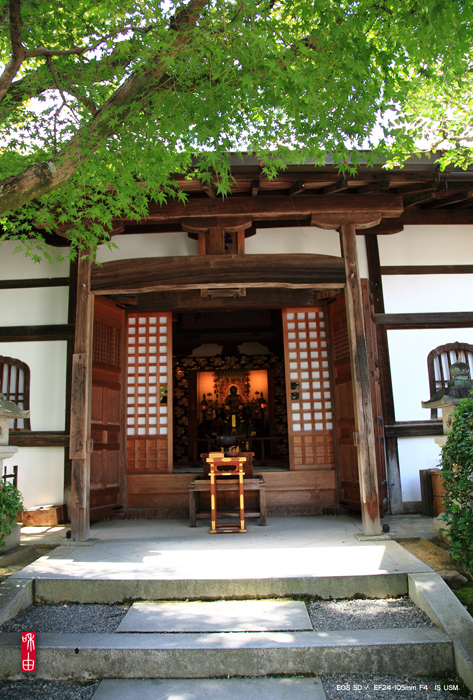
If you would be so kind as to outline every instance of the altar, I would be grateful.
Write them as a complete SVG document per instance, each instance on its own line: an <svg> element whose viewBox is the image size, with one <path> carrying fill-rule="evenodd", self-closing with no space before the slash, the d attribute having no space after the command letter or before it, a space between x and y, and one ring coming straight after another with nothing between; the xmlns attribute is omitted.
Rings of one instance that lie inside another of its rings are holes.
<svg viewBox="0 0 473 700"><path fill-rule="evenodd" d="M251 452L250 447L255 440L259 454L262 450L257 443L269 435L269 419L270 408L268 400L268 370L223 369L212 372L198 372L197 385L198 396L202 397L199 402L197 415L199 439L206 438L214 443L216 436L234 435L238 437L238 447L240 451Z"/></svg>

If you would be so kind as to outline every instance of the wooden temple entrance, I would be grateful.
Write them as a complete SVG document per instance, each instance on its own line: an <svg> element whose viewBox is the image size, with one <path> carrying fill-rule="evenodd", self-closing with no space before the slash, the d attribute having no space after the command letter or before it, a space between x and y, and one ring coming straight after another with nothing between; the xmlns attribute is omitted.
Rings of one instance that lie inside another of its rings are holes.
<svg viewBox="0 0 473 700"><path fill-rule="evenodd" d="M172 325L177 313L202 308L274 309L281 313L283 329L289 470L268 478L269 494L273 477L275 493L305 492L321 504L360 506L366 535L380 532L380 490L377 482L384 477L378 447L380 442L373 355L368 348L363 295L358 270L355 228L376 225L382 217L398 216L403 210L399 197L382 195L376 198L340 195L337 199L323 196L291 199L296 215L309 215L313 226L340 230L342 256L285 254L283 265L280 255L245 255L244 237L254 221L288 217L288 212L278 198L253 198L192 200L186 205L172 203L150 210L150 221L180 226L199 239L199 255L112 262L92 270L89 260L79 262L76 345L73 366L71 439L72 481L72 537L78 541L89 537L90 507L97 510L123 506L129 509L156 508L171 510L188 488L189 475L174 470L173 403L175 399L172 354ZM122 395L126 384L127 413L125 434L125 406L109 411L113 388L96 382L114 382L113 375L98 377L96 363L92 370L93 298L106 297L118 308L127 308L127 344L119 371ZM92 430L108 437L102 442L92 442ZM109 400L107 422L103 416L105 394ZM112 434L112 450L104 448ZM90 397L101 395L98 406Z"/></svg>

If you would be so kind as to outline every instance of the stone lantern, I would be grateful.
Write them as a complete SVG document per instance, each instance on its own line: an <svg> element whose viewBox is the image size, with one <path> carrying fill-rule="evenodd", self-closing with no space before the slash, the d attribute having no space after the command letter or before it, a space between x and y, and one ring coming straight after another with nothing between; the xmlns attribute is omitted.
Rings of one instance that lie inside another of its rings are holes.
<svg viewBox="0 0 473 700"><path fill-rule="evenodd" d="M473 389L473 381L470 377L469 365L464 362L457 362L450 366L450 373L451 379L448 384L448 387L435 393L429 401L422 401L422 407L430 409L442 408L443 431L443 435L434 438L436 443L441 447L445 445L448 434L451 430L452 420L452 413L461 400L469 397Z"/></svg>
<svg viewBox="0 0 473 700"><path fill-rule="evenodd" d="M0 463L3 467L3 460L12 456L18 451L18 447L9 445L9 424L10 420L14 419L28 418L30 414L30 411L21 409L17 404L4 398L3 394L0 394Z"/></svg>

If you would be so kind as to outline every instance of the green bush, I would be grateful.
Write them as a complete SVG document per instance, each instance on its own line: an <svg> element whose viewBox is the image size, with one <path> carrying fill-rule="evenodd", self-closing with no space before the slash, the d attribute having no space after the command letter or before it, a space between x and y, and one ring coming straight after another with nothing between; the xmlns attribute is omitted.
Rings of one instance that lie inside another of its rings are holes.
<svg viewBox="0 0 473 700"><path fill-rule="evenodd" d="M442 450L441 462L443 482L446 490L444 501L445 517L449 524L448 537L450 541L449 551L454 559L465 569L473 572L473 398L469 398L460 402L453 414L452 429Z"/></svg>
<svg viewBox="0 0 473 700"><path fill-rule="evenodd" d="M0 483L0 551L4 546L5 540L10 534L17 519L17 513L23 511L23 501L22 496L18 489L8 482Z"/></svg>

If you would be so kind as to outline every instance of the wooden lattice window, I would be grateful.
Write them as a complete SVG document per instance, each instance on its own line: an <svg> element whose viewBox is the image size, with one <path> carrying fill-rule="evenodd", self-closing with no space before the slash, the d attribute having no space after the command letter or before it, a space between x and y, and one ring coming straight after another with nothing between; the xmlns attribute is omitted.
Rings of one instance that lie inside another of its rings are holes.
<svg viewBox="0 0 473 700"><path fill-rule="evenodd" d="M430 352L427 359L429 381L429 385L431 397L438 391L447 387L450 380L450 366L456 362L461 361L467 363L470 368L470 376L473 376L473 345L459 342L455 342L439 346ZM438 414L437 409L431 409L431 418L437 418Z"/></svg>
<svg viewBox="0 0 473 700"><path fill-rule="evenodd" d="M292 468L299 469L333 465L334 460L332 402L327 332L324 309L287 309L283 314L286 350L286 371L289 432L292 451Z"/></svg>
<svg viewBox="0 0 473 700"><path fill-rule="evenodd" d="M5 399L15 402L21 409L28 410L30 407L30 370L27 364L16 359L4 356L0 356L0 391ZM10 420L10 429L22 429L31 430L30 418L24 419Z"/></svg>

